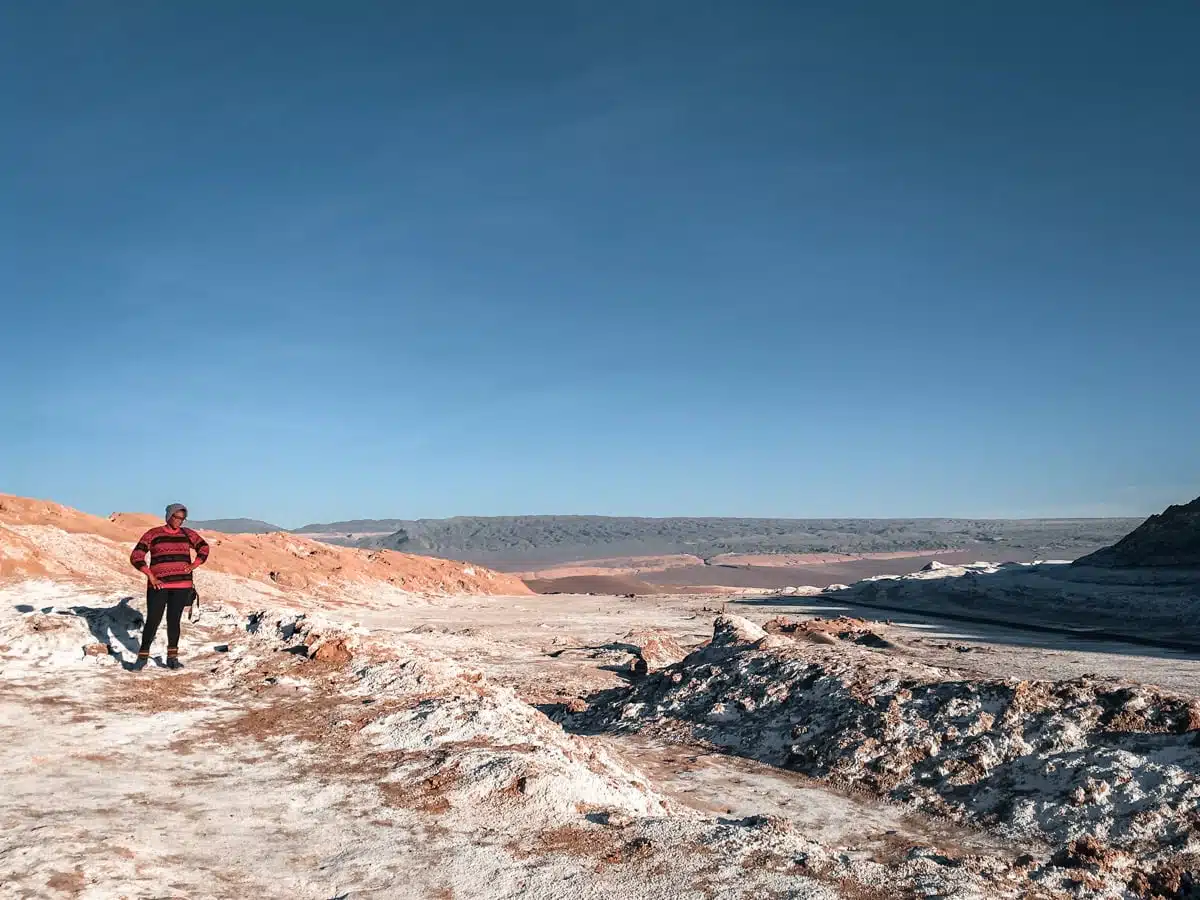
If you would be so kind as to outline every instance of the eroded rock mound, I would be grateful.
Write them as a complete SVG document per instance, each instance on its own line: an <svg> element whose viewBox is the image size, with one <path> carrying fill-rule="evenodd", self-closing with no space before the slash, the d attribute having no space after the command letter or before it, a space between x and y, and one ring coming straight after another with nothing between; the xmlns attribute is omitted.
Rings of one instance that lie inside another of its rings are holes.
<svg viewBox="0 0 1200 900"><path fill-rule="evenodd" d="M773 637L753 643L744 640L754 634L731 617L717 619L712 644L693 653L666 676L653 676L590 707L586 715L593 730L688 729L692 735L744 755L921 807L927 811L991 827L1015 837L1036 838L1060 846L1089 835L1110 847L1157 859L1164 848L1200 846L1200 820L1193 814L1200 797L1200 703L1153 688L1091 679L1056 682L977 679L899 659L842 640L833 646Z"/></svg>
<svg viewBox="0 0 1200 900"><path fill-rule="evenodd" d="M1186 504L1169 506L1163 513L1152 516L1132 532L1116 543L1077 560L1074 565L1109 567L1200 567L1200 497Z"/></svg>
<svg viewBox="0 0 1200 900"><path fill-rule="evenodd" d="M835 645L840 641L847 641L880 649L888 648L893 645L883 636L879 625L854 617L840 617L832 619L816 618L805 620L795 620L780 616L767 622L763 627L768 634L784 634L799 640Z"/></svg>
<svg viewBox="0 0 1200 900"><path fill-rule="evenodd" d="M361 764L393 802L431 813L470 809L482 827L495 824L500 817L517 816L525 826L554 827L577 823L587 811L618 812L627 817L684 814L652 788L642 775L623 766L600 747L565 733L543 714L519 699L511 689L490 683L486 678L430 651L374 640L367 634L315 615L267 610L250 616L244 627L257 647L324 665L316 671L341 673L326 685L325 716L353 723L357 749L375 759Z"/></svg>
<svg viewBox="0 0 1200 900"><path fill-rule="evenodd" d="M766 637L767 633L759 626L749 620L739 616L728 614L724 614L717 617L714 623L714 632L710 647L716 648L720 647L725 648L751 644Z"/></svg>
<svg viewBox="0 0 1200 900"><path fill-rule="evenodd" d="M623 637L622 641L638 651L630 664L630 669L636 674L645 674L655 672L679 662L686 657L688 651L667 633L656 629L635 629Z"/></svg>

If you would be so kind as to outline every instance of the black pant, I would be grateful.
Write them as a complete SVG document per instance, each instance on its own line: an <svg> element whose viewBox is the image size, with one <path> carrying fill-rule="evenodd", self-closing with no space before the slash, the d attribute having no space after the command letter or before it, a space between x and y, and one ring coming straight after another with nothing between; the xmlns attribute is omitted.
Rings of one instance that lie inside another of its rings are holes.
<svg viewBox="0 0 1200 900"><path fill-rule="evenodd" d="M140 654L148 654L164 613L167 613L168 650L177 650L181 631L181 620L184 609L191 605L193 592L191 588L180 589L174 588L155 589L147 587L147 614L141 642Z"/></svg>

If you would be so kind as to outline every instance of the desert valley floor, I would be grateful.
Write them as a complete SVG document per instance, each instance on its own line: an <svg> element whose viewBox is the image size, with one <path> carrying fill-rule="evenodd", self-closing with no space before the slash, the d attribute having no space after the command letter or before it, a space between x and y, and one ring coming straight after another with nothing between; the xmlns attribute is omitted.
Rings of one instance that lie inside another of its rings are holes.
<svg viewBox="0 0 1200 900"><path fill-rule="evenodd" d="M930 567L912 576L782 595L538 596L475 566L424 565L415 558L323 546L291 537L222 538L200 583L205 599L197 622L185 626L185 671L129 671L142 618L136 579L119 568L123 523L9 502L0 523L0 547L11 561L0 596L0 896L106 898L596 898L1191 897L1200 849L1200 655L1189 647L1196 631L1165 624L1195 614L1195 578L1175 572L1123 578L1042 565ZM1118 596L1144 604L1152 624L1139 636L1109 608ZM1057 599L1044 609L1034 599L1037 589Z"/></svg>

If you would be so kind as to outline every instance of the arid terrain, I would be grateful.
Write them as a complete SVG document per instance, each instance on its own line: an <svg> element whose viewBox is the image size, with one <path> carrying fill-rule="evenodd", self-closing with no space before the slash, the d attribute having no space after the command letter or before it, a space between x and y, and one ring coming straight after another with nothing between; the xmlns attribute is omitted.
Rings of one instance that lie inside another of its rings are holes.
<svg viewBox="0 0 1200 900"><path fill-rule="evenodd" d="M517 575L534 591L547 594L652 595L667 593L698 593L734 595L802 586L825 587L833 584L854 582L875 576L908 574L933 559L945 563L963 564L978 561L978 552L958 550L927 550L846 554L840 553L723 555L707 561L684 555L583 560L524 572L499 563L498 569ZM1036 556L1026 551L1014 551L1005 556L1015 561L1030 561Z"/></svg>
<svg viewBox="0 0 1200 900"><path fill-rule="evenodd" d="M297 535L208 535L213 563L199 572L200 619L185 626L182 673L160 667L129 672L143 616L142 581L126 562L129 546L152 517L95 518L49 503L0 495L0 897L506 898L1191 898L1200 879L1200 578L1185 553L1189 507L1165 517L1113 558L1075 565L900 557L908 572L822 587L811 579L733 594L666 593L636 597L532 594L519 579L472 564L314 542ZM896 558L789 560L783 571L895 563ZM599 577L646 578L618 556ZM1174 565L1137 566L1136 549ZM687 570L669 559L655 562L660 574Z"/></svg>
<svg viewBox="0 0 1200 900"><path fill-rule="evenodd" d="M293 534L341 546L398 550L427 556L469 561L519 576L537 592L652 595L662 593L735 593L748 589L778 589L800 585L825 586L879 575L908 573L931 557L947 563L1049 559L1073 559L1111 544L1139 523L1128 519L830 519L632 518L594 516L500 516L427 520L363 519L301 526ZM279 528L257 519L223 519L197 525L219 531L272 532Z"/></svg>

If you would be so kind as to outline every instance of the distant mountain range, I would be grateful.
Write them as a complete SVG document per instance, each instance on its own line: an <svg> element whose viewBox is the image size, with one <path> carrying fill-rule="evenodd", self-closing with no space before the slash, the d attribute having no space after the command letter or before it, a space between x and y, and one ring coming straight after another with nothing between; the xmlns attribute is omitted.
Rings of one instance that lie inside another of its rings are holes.
<svg viewBox="0 0 1200 900"><path fill-rule="evenodd" d="M200 530L205 530L233 534L260 534L289 531L286 529L260 520L244 518L233 518L229 519L222 519L189 521L187 526Z"/></svg>
<svg viewBox="0 0 1200 900"><path fill-rule="evenodd" d="M585 516L508 516L504 517L461 517L434 520L368 519L306 525L293 532L341 545L393 549L416 554L486 563L552 563L606 557L685 553L705 558L727 553L855 553L942 549L979 550L980 558L997 559L1014 550L1050 558L1073 558L1117 541L1143 520L1139 519L1048 519L1026 520L944 519L766 519L744 518L645 518ZM259 533L284 529L251 518L195 522L197 529Z"/></svg>
<svg viewBox="0 0 1200 900"><path fill-rule="evenodd" d="M261 533L284 532L299 534L335 535L340 534L375 534L392 533L410 523L406 520L395 519L381 520L358 520L306 525L295 529L290 529L260 520L248 518L224 518L226 519L197 520L189 522L190 527L228 533Z"/></svg>
<svg viewBox="0 0 1200 900"><path fill-rule="evenodd" d="M304 534L318 533L323 534L352 533L389 533L394 532L412 524L414 520L390 519L362 519L327 523L311 524L295 529L295 533Z"/></svg>

